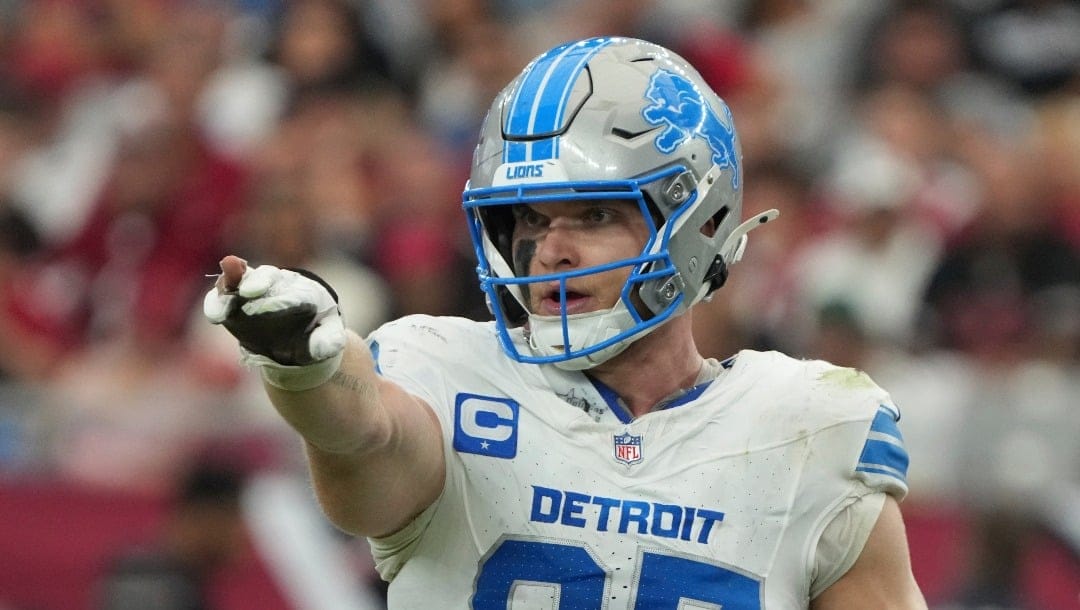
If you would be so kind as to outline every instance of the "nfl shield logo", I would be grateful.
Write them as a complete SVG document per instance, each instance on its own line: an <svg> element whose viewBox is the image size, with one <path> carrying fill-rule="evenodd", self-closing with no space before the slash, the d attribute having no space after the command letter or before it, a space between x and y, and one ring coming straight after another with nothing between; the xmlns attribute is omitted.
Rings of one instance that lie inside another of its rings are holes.
<svg viewBox="0 0 1080 610"><path fill-rule="evenodd" d="M628 465L634 464L642 460L641 439L641 435L630 435L627 431L619 435L614 435L614 455L617 460Z"/></svg>

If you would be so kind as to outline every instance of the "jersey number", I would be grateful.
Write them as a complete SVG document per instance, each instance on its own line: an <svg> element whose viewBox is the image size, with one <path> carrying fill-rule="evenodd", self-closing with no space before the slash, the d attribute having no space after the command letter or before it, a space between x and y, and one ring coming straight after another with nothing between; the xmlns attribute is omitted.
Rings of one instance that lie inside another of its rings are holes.
<svg viewBox="0 0 1080 610"><path fill-rule="evenodd" d="M472 601L472 610L510 610L515 586L522 584L549 584L557 593L559 610L593 610L604 607L605 590L610 573L600 566L587 547L530 540L506 539L481 565ZM682 557L644 552L637 576L632 580L636 585L634 610L676 610L687 607L714 607L726 610L760 610L760 583L755 579L719 566Z"/></svg>

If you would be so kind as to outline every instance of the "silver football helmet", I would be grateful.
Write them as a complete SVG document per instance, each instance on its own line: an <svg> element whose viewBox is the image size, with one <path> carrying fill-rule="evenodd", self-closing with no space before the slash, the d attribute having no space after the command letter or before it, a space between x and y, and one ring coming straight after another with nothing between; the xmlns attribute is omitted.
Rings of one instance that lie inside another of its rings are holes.
<svg viewBox="0 0 1080 610"><path fill-rule="evenodd" d="M741 153L730 110L686 61L666 48L641 40L613 37L588 39L558 46L537 57L497 96L484 122L463 199L476 254L480 283L494 315L504 350L517 362L553 363L564 369L585 369L606 361L661 324L683 313L725 282L729 266L741 257L749 229L777 217L774 209L741 223ZM639 255L597 266L539 276L517 277L510 252L514 221L511 206L578 199L635 201L651 232ZM566 313L568 280L620 268L630 270L619 301L611 309L580 314ZM541 315L528 310L528 284L557 282L560 287L561 315ZM525 341L514 341L513 332L523 333Z"/></svg>

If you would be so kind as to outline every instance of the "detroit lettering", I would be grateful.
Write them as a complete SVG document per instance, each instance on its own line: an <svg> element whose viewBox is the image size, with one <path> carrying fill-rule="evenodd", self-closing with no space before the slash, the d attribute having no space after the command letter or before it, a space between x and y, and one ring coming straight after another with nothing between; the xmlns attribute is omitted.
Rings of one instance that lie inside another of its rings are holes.
<svg viewBox="0 0 1080 610"><path fill-rule="evenodd" d="M532 505L530 519L534 522L565 525L570 527L591 528L601 532L634 533L690 541L707 544L714 525L724 519L724 513L709 509L634 500L602 497L566 490L561 490L533 485Z"/></svg>

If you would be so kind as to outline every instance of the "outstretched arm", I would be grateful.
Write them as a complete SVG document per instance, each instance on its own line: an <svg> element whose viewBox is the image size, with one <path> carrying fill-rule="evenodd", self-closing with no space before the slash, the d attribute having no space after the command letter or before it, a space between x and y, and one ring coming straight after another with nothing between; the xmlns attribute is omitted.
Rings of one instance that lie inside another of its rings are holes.
<svg viewBox="0 0 1080 610"><path fill-rule="evenodd" d="M384 536L404 526L437 498L442 489L445 472L441 434L435 414L426 403L376 374L371 354L363 340L351 331L340 330L344 333L340 364L327 380L307 389L287 389L289 383L264 383L268 396L282 417L303 437L314 484L320 504L330 520L345 531L364 536ZM248 270L244 260L228 255L221 263L222 273L214 290L221 294L235 293ZM248 316L233 306L229 316L245 315L245 325L274 324L273 317ZM306 375L305 367L295 367L296 376ZM329 358L311 366L327 366ZM306 285L304 289L322 289Z"/></svg>
<svg viewBox="0 0 1080 610"><path fill-rule="evenodd" d="M865 608L907 610L923 610L928 608L912 573L906 535L898 502L891 496L886 496L885 503L860 555L850 570L811 602L811 610L843 610L853 608Z"/></svg>

